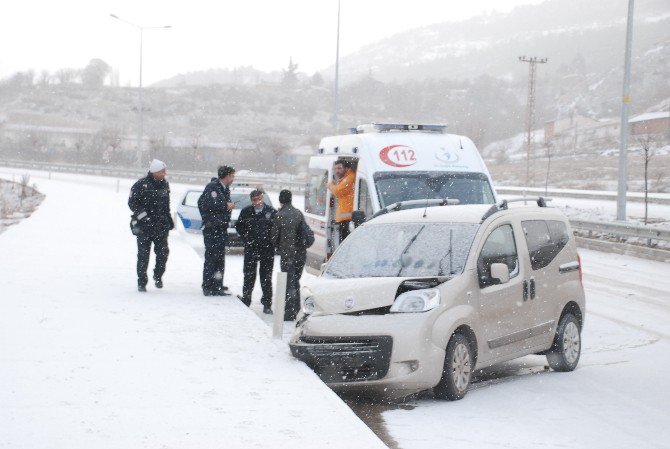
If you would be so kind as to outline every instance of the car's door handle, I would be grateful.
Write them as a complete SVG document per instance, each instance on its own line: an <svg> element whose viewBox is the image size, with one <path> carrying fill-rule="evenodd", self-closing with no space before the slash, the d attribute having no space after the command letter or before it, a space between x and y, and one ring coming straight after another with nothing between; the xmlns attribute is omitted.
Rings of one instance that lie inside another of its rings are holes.
<svg viewBox="0 0 670 449"><path fill-rule="evenodd" d="M530 296L531 300L535 298L536 294L536 288L535 279L531 277L530 280Z"/></svg>
<svg viewBox="0 0 670 449"><path fill-rule="evenodd" d="M525 301L528 299L529 291L528 281L526 280L524 280L522 284L523 290L523 301Z"/></svg>

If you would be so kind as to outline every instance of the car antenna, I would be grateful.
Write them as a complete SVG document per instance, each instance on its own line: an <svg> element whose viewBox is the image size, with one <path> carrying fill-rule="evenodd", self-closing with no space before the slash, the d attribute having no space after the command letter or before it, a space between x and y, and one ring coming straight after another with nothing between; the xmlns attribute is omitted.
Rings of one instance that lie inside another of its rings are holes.
<svg viewBox="0 0 670 449"><path fill-rule="evenodd" d="M427 214L428 203L428 199L426 199L426 204L424 209L423 218L426 218Z"/></svg>

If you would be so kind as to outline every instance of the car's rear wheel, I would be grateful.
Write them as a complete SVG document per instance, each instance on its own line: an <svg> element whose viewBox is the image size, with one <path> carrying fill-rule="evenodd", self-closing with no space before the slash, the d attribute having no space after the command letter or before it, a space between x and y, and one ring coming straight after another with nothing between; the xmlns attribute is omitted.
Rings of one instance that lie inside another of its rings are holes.
<svg viewBox="0 0 670 449"><path fill-rule="evenodd" d="M433 389L436 397L449 400L458 400L463 398L466 394L469 386L472 373L473 356L469 340L464 335L458 334L454 334L447 345L442 376L439 383Z"/></svg>
<svg viewBox="0 0 670 449"><path fill-rule="evenodd" d="M547 353L547 359L550 366L554 371L565 372L574 370L578 363L581 352L581 345L580 328L578 320L570 313L566 313L561 319L557 328L555 339L552 347Z"/></svg>

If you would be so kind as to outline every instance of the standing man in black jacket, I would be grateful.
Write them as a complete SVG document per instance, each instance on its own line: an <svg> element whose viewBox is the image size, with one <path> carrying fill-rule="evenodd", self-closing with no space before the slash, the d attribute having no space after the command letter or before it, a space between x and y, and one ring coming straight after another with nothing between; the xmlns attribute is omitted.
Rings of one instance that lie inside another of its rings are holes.
<svg viewBox="0 0 670 449"><path fill-rule="evenodd" d="M128 204L133 213L133 232L136 236L138 248L137 263L138 291L145 292L148 281L147 271L149 263L151 246L153 242L156 261L153 276L156 288L163 288L162 277L165 271L169 252L168 243L168 235L170 230L174 228L174 223L170 213L170 190L169 183L165 180L166 172L166 163L155 159L151 162L148 175L137 181L131 188Z"/></svg>
<svg viewBox="0 0 670 449"><path fill-rule="evenodd" d="M276 214L273 221L273 243L280 257L280 270L287 273L287 279L284 320L289 321L295 320L300 308L300 281L306 260L306 247L303 241L302 228L304 220L302 212L292 206L292 193L288 190L282 190L279 195L280 209Z"/></svg>
<svg viewBox="0 0 670 449"><path fill-rule="evenodd" d="M260 281L263 294L261 301L264 314L271 314L272 294L272 275L274 260L274 249L272 239L272 220L276 210L264 202L264 193L259 190L255 190L250 193L251 205L242 209L235 226L238 233L244 242L244 263L243 267L244 277L243 294L240 298L245 305L250 306L252 294L256 278L256 272L259 265Z"/></svg>
<svg viewBox="0 0 670 449"><path fill-rule="evenodd" d="M228 236L228 228L234 203L231 203L230 188L235 176L235 169L229 166L220 166L218 170L218 179L213 179L205 188L198 201L198 205L202 218L205 249L205 258L203 270L203 280L202 287L204 296L224 296L229 294L224 292L223 281L225 266L225 253Z"/></svg>

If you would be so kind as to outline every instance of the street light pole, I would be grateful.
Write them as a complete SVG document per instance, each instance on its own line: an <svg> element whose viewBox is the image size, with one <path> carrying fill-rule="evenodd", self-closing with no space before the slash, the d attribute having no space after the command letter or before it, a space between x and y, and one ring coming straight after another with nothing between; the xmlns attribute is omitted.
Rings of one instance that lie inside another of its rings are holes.
<svg viewBox="0 0 670 449"><path fill-rule="evenodd" d="M119 20L139 30L140 34L139 63L139 70L138 109L138 124L137 147L137 166L142 167L142 162L143 150L142 146L143 138L143 89L142 81L143 65L143 31L149 29L166 29L171 28L172 25L148 27L140 26L119 17L113 14L110 14L111 17Z"/></svg>
<svg viewBox="0 0 670 449"><path fill-rule="evenodd" d="M620 144L618 174L617 213L617 220L626 221L627 168L628 129L629 125L628 121L630 98L630 79L633 23L634 0L629 0L627 26L623 87L622 108L620 130Z"/></svg>
<svg viewBox="0 0 670 449"><path fill-rule="evenodd" d="M340 0L338 0L337 25L337 31L336 54L335 74L334 89L334 114L333 119L335 131L339 131L339 56L340 34Z"/></svg>

